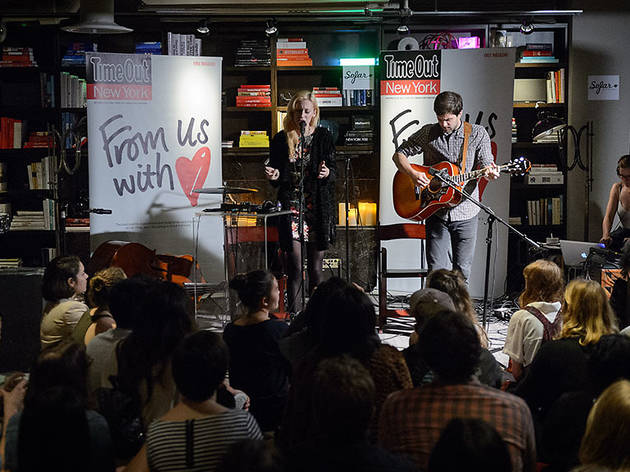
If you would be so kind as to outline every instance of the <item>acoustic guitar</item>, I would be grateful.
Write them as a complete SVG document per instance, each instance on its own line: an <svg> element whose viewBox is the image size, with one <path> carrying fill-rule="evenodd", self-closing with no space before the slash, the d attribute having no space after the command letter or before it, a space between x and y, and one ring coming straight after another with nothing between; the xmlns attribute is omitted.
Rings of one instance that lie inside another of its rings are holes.
<svg viewBox="0 0 630 472"><path fill-rule="evenodd" d="M412 179L405 173L397 171L393 181L393 202L396 213L403 218L418 221L424 220L442 208L447 207L454 207L462 201L462 195L459 191L470 181L483 177L486 169L482 169L461 173L458 166L446 160L432 166L426 166L411 164L412 168L424 174L430 181L426 187L421 188L417 187ZM498 166L498 170L513 175L524 175L529 171L531 164L526 158L519 157L506 164ZM454 183L458 191L442 181L440 177Z"/></svg>

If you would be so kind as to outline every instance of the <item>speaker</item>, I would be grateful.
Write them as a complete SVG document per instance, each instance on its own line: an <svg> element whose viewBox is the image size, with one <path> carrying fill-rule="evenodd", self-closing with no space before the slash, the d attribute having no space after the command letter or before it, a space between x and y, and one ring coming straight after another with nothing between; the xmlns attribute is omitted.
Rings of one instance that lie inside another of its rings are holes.
<svg viewBox="0 0 630 472"><path fill-rule="evenodd" d="M0 293L4 294L0 299L0 372L21 371L29 371L40 351L40 326L43 304L41 288L44 269L18 269L7 271L0 271Z"/></svg>

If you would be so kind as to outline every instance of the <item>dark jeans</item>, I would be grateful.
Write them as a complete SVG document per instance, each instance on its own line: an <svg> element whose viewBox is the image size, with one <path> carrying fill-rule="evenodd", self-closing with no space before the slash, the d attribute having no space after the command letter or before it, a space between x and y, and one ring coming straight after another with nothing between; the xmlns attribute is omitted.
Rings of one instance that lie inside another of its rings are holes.
<svg viewBox="0 0 630 472"><path fill-rule="evenodd" d="M477 216L466 220L456 221L446 221L434 215L425 220L427 247L427 260L429 271L443 268L450 269L459 269L468 281L470 275L476 241L477 227Z"/></svg>

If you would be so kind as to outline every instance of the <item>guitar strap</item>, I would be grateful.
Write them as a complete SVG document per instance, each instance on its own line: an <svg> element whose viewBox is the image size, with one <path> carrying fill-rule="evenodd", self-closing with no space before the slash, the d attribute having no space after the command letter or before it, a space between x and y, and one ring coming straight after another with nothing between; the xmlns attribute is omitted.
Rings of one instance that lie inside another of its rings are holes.
<svg viewBox="0 0 630 472"><path fill-rule="evenodd" d="M472 130L472 125L468 122L463 122L464 140L462 152L462 157L460 167L460 172L466 172L466 165L467 151L469 142L469 138L471 134Z"/></svg>

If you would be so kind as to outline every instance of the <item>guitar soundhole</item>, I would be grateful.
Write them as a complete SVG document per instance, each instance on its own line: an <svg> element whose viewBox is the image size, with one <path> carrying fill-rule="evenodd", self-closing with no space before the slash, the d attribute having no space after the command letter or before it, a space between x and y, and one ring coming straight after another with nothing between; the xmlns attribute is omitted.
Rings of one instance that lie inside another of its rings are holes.
<svg viewBox="0 0 630 472"><path fill-rule="evenodd" d="M429 186L429 190L432 192L436 192L440 190L442 186L442 182L438 179L436 178L434 178L430 181Z"/></svg>

